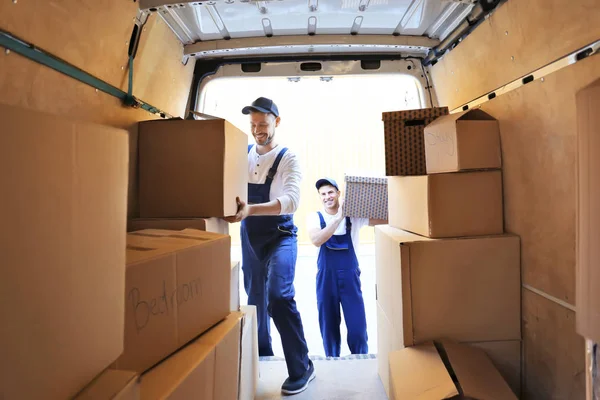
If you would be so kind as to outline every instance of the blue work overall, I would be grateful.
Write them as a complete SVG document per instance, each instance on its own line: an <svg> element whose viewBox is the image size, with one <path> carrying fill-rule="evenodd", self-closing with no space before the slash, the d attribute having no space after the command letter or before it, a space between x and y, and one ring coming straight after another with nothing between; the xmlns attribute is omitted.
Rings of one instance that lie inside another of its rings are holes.
<svg viewBox="0 0 600 400"><path fill-rule="evenodd" d="M248 304L257 306L258 342L260 356L273 356L270 332L270 317L272 318L280 334L289 376L292 380L300 378L308 368L308 351L300 315L296 307L294 284L295 268L297 256L297 230L291 214L274 216L249 216L241 222L242 266L245 290L248 295ZM277 156L269 172L264 184L248 184L248 204L258 204L269 202L271 185L281 160L288 148L283 148ZM248 149L249 153L252 145Z"/></svg>
<svg viewBox="0 0 600 400"><path fill-rule="evenodd" d="M339 357L341 344L340 331L341 316L340 311L340 302L343 309L348 335L347 340L349 348L352 354L368 354L365 308L361 289L359 264L354 248L351 236L351 229L352 225L349 217L346 217L346 233L342 235L332 235L330 239L321 246L318 257L318 269L316 282L319 319L320 328L325 352L327 357ZM318 212L322 230L327 226L322 214Z"/></svg>

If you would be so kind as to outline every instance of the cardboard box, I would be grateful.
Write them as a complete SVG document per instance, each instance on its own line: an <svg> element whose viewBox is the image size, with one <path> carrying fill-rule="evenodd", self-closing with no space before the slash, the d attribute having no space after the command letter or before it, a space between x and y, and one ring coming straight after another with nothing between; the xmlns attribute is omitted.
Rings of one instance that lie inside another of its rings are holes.
<svg viewBox="0 0 600 400"><path fill-rule="evenodd" d="M439 108L433 108L388 112L382 113L382 118L384 122L384 135L386 171L386 176L422 175L426 174L426 164L424 140L424 127L439 117L448 114L448 107L441 107Z"/></svg>
<svg viewBox="0 0 600 400"><path fill-rule="evenodd" d="M216 118L207 120L184 120L150 121L139 123L139 161L140 217L145 218L221 217L235 215L237 211L236 196L247 202L248 167L247 154L248 136L226 120Z"/></svg>
<svg viewBox="0 0 600 400"><path fill-rule="evenodd" d="M194 229L217 233L225 235L229 235L229 224L221 218L196 218L192 219L184 218L171 219L161 218L147 218L145 219L130 219L128 222L128 232L137 231L147 229L156 229L175 230Z"/></svg>
<svg viewBox="0 0 600 400"><path fill-rule="evenodd" d="M400 350L389 355L390 369L390 382L391 400L409 400L413 399L430 400L450 399L497 400L516 400L517 398L483 351L475 347L449 342L438 344L429 343Z"/></svg>
<svg viewBox="0 0 600 400"><path fill-rule="evenodd" d="M502 165L501 156L499 122L481 109L475 109L440 117L425 127L425 149L427 174L483 169L499 169Z"/></svg>
<svg viewBox="0 0 600 400"><path fill-rule="evenodd" d="M257 322L256 307L251 305L241 306L241 310L244 314L244 319L242 331L241 348L240 376L239 393L239 400L254 400L259 382L259 364L258 341Z"/></svg>
<svg viewBox="0 0 600 400"><path fill-rule="evenodd" d="M433 238L492 235L503 233L503 200L501 170L492 171L452 173L405 177L388 177L389 212L389 224L394 227Z"/></svg>
<svg viewBox="0 0 600 400"><path fill-rule="evenodd" d="M81 392L73 400L139 400L140 396L139 381L139 377L136 372L108 369L95 379Z"/></svg>
<svg viewBox="0 0 600 400"><path fill-rule="evenodd" d="M345 214L350 217L387 220L388 216L388 202L387 177L373 177L351 176L346 175L345 177L346 191L345 189L344 208Z"/></svg>
<svg viewBox="0 0 600 400"><path fill-rule="evenodd" d="M394 331L393 326L383 311L378 301L377 303L377 348L378 374L380 377L388 398L390 397L389 382L389 353L403 348L401 337L393 335Z"/></svg>
<svg viewBox="0 0 600 400"><path fill-rule="evenodd" d="M116 368L143 372L151 367L227 316L230 308L230 236L195 230L172 231L158 230L145 230L127 234L127 250L125 326L125 350L115 364Z"/></svg>
<svg viewBox="0 0 600 400"><path fill-rule="evenodd" d="M230 311L240 311L240 262L238 261L231 262L230 299Z"/></svg>
<svg viewBox="0 0 600 400"><path fill-rule="evenodd" d="M240 367L240 344L242 313L236 312L231 314L223 321L142 376L141 385L141 400L167 399L174 400L187 400L191 399L204 400L238 400L238 378Z"/></svg>
<svg viewBox="0 0 600 400"><path fill-rule="evenodd" d="M2 355L0 359L0 398L61 399L72 397L119 356L123 349L123 295L125 283L125 233L127 206L128 168L128 137L125 131L97 125L77 122L30 110L0 105L0 114L3 126L0 130L0 185L2 189L2 235L0 301Z"/></svg>
<svg viewBox="0 0 600 400"><path fill-rule="evenodd" d="M577 307L576 320L577 332L586 338L591 339L595 342L600 342L600 271L597 266L600 262L600 247L596 246L600 238L600 113L600 79L580 91L576 94L578 142L577 187L577 233L576 303Z"/></svg>
<svg viewBox="0 0 600 400"><path fill-rule="evenodd" d="M376 256L376 294L378 303L393 327L393 337L399 338L398 346L410 346L440 338L444 338L461 342L521 340L521 294L520 237L509 235L455 239L433 240L392 228L386 225L375 226Z"/></svg>

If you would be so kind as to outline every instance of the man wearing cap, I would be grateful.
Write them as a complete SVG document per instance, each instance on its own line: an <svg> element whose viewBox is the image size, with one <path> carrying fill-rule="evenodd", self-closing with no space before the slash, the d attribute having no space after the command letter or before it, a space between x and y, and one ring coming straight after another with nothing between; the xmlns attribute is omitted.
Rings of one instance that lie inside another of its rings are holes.
<svg viewBox="0 0 600 400"><path fill-rule="evenodd" d="M316 287L319 322L326 357L339 357L341 348L340 325L341 321L340 306L342 307L348 333L347 340L348 346L352 354L368 354L366 318L360 279L361 273L356 252L359 243L359 232L362 227L387 222L360 218L351 218L344 215L343 204L337 182L330 178L321 178L316 183L316 187L324 206L324 213L319 212L308 215L307 227L312 244L320 248L317 262L318 266Z"/></svg>
<svg viewBox="0 0 600 400"><path fill-rule="evenodd" d="M289 376L281 387L284 394L301 393L315 376L314 366L309 358L301 317L296 307L294 281L297 252L297 228L294 224L293 215L299 205L301 174L300 165L294 153L276 143L275 131L280 122L278 107L269 99L260 97L249 106L243 108L242 112L250 116L250 128L256 144L248 146L248 167L249 171L248 204L238 199L238 212L235 217L228 218L229 223L241 221L242 265L245 289L248 296L248 303L257 307L259 356L273 356L270 332L270 316L280 334Z"/></svg>

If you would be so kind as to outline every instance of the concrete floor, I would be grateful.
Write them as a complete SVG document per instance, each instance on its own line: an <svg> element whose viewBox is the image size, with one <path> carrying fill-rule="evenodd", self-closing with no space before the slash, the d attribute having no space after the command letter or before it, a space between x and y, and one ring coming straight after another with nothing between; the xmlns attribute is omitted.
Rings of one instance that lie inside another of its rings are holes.
<svg viewBox="0 0 600 400"><path fill-rule="evenodd" d="M318 253L318 249L313 246L299 246L295 280L296 299L297 307L301 315L306 339L310 355L319 356L325 356L319 327L316 297L316 279L317 267L316 262ZM376 354L377 350L377 332L375 286L376 279L375 272L375 256L373 244L361 244L358 255L361 272L361 278L363 295L367 320L367 328L369 353ZM281 342L277 329L271 321L272 346L275 356L283 357ZM346 332L345 323L342 318L340 330L342 339L341 352L342 357L350 354L346 341ZM240 275L240 304L247 304L247 297L243 285L243 275ZM241 251L239 247L232 247L232 260L241 260Z"/></svg>
<svg viewBox="0 0 600 400"><path fill-rule="evenodd" d="M316 377L304 392L291 396L283 396L280 391L282 382L288 377L284 361L260 361L260 381L255 400L272 400L286 398L297 400L383 400L388 398L377 374L377 361L374 357L369 359L358 359L314 360Z"/></svg>

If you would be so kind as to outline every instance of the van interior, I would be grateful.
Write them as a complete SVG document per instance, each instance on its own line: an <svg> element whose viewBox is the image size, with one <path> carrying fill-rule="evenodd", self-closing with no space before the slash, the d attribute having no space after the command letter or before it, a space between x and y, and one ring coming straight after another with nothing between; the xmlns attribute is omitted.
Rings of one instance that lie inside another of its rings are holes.
<svg viewBox="0 0 600 400"><path fill-rule="evenodd" d="M279 399L288 370L276 325L271 326L275 356L258 357L257 314L245 293L240 224L223 221L237 212L236 196L247 200L247 147L255 142L242 108L261 96L275 100L282 114L277 139L297 155L302 167L301 201L294 215L299 243L295 277L296 300L317 377L297 399L600 399L596 345L600 340L600 252L592 246L600 234L600 61L600 0L515 0L209 0L182 2L171 0L5 0L0 3L0 173L3 234L0 306L3 315L0 399ZM350 354L342 317L342 356L325 357L319 325L315 287L319 249L312 244L305 225L308 217L323 207L314 186L324 175L337 179L351 217L372 218L377 209L385 214L386 223L361 229L358 255L367 320L369 354Z"/></svg>

